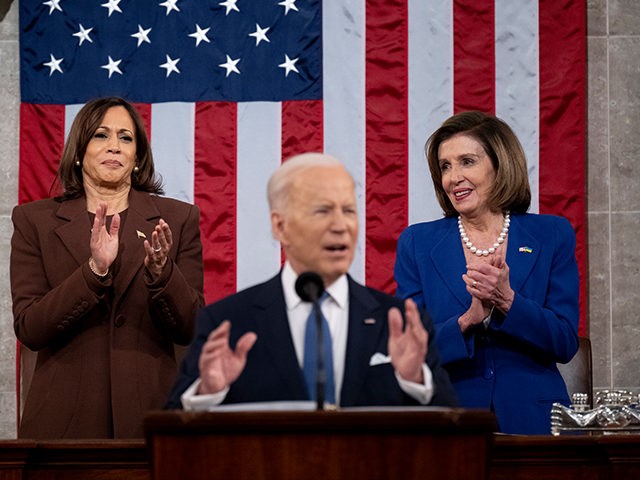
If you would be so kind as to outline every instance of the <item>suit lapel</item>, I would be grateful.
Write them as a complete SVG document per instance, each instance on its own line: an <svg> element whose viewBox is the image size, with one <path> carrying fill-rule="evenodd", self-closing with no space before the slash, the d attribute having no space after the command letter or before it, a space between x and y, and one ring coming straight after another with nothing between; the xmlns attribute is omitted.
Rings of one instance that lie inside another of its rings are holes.
<svg viewBox="0 0 640 480"><path fill-rule="evenodd" d="M272 360L279 376L292 386L295 395L299 398L306 398L307 391L302 372L299 367L290 329L280 274L268 281L254 299L252 310L255 314L256 335L263 340L263 344Z"/></svg>
<svg viewBox="0 0 640 480"><path fill-rule="evenodd" d="M54 230L64 246L69 252L71 256L76 262L79 265L88 260L91 254L89 243L91 226L86 206L86 199L83 197L77 199L69 200L62 202L57 210L56 215L60 219L65 221Z"/></svg>
<svg viewBox="0 0 640 480"><path fill-rule="evenodd" d="M522 287L526 280L530 275L538 259L541 247L539 241L530 233L525 229L521 221L521 216L515 215L511 217L511 222L508 239L507 256L506 261L509 266L511 288L515 291L521 291Z"/></svg>
<svg viewBox="0 0 640 480"><path fill-rule="evenodd" d="M118 289L116 293L115 303L117 304L129 287L135 276L144 266L143 261L146 255L143 243L145 238L151 242L151 235L161 216L161 212L157 208L149 195L132 189L129 196L129 205L126 220L121 230L119 238L120 243L118 257L119 255ZM175 259L175 244L174 249L168 254Z"/></svg>
<svg viewBox="0 0 640 480"><path fill-rule="evenodd" d="M457 226L455 219L451 219L445 234L435 243L430 253L430 258L442 281L463 306L467 307L470 302L470 297L462 280L462 276L466 271L466 263ZM424 293L429 296L429 291Z"/></svg>
<svg viewBox="0 0 640 480"><path fill-rule="evenodd" d="M380 315L380 303L370 294L368 290L349 277L349 322L345 362L340 403L342 405L354 405L366 377L370 359L374 353L386 321L386 315Z"/></svg>

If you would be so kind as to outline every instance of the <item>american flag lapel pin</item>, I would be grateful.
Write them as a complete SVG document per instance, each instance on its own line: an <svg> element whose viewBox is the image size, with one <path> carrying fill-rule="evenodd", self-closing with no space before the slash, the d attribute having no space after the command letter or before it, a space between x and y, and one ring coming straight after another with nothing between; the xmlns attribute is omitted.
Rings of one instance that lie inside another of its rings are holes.
<svg viewBox="0 0 640 480"><path fill-rule="evenodd" d="M363 320L363 321L365 325L374 325L376 322L377 321L373 318L367 318Z"/></svg>

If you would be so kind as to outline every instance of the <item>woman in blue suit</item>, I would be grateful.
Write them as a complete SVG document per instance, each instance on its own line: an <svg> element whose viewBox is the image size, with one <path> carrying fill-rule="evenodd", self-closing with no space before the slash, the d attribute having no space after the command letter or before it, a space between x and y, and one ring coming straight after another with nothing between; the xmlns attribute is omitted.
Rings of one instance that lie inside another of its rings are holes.
<svg viewBox="0 0 640 480"><path fill-rule="evenodd" d="M399 238L395 271L399 297L413 299L430 314L437 332L436 343L463 407L488 408L495 412L501 433L550 434L550 411L553 402L569 403L566 387L556 365L570 360L578 349L579 281L575 253L575 234L568 220L558 216L527 214L531 199L525 156L519 141L509 126L498 118L478 112L465 112L450 117L428 140L426 150L430 171L437 197L446 217L439 220L412 225Z"/></svg>

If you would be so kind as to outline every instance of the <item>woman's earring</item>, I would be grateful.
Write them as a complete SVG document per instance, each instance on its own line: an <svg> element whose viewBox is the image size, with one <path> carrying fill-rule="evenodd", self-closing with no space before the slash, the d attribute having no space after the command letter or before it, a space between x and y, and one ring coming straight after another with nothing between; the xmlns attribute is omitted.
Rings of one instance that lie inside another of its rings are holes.
<svg viewBox="0 0 640 480"><path fill-rule="evenodd" d="M139 167L137 165L135 166L134 167L133 172L136 173L140 172L139 171Z"/></svg>
<svg viewBox="0 0 640 480"><path fill-rule="evenodd" d="M76 160L75 165L76 167L80 167L81 166L81 162L78 160Z"/></svg>

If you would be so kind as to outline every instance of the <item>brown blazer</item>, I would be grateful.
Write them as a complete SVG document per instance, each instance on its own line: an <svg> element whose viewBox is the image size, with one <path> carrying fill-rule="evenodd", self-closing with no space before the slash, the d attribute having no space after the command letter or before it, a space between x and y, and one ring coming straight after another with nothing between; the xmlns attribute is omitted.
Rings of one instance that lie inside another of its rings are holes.
<svg viewBox="0 0 640 480"><path fill-rule="evenodd" d="M85 198L60 202L50 199L33 202L16 207L12 215L14 226L11 255L11 282L15 331L19 342L38 353L35 370L17 435L22 438L123 438L142 437L142 419L146 411L162 407L177 372L174 344L188 344L192 337L196 312L204 304L202 248L199 230L199 208L193 205L132 190L129 197L129 207L120 230L119 254L112 268L114 273L102 282L88 268L90 227ZM161 278L152 283L143 264L144 255L143 238L148 238L161 217L169 224L174 239L169 259Z"/></svg>

